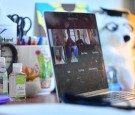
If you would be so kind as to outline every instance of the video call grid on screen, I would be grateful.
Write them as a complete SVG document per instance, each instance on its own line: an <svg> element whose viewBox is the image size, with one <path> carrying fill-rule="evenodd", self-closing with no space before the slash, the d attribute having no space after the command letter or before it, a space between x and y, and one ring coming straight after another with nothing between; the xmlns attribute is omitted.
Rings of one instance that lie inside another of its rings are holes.
<svg viewBox="0 0 135 115"><path fill-rule="evenodd" d="M63 92L72 92L76 94L84 93L108 88L103 59L98 33L95 16L94 14L82 13L72 13L52 12L45 12L45 20L49 39L54 67L55 73L58 92L60 94Z"/></svg>

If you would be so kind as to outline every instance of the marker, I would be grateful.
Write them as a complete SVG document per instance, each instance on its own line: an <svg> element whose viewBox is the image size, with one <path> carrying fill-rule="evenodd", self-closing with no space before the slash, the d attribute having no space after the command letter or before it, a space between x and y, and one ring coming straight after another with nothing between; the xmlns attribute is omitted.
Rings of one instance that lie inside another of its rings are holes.
<svg viewBox="0 0 135 115"><path fill-rule="evenodd" d="M24 36L23 38L25 42L25 45L28 45L28 40L29 40L27 36Z"/></svg>
<svg viewBox="0 0 135 115"><path fill-rule="evenodd" d="M46 45L47 44L47 40L46 37L42 37L43 41L42 39L42 44L40 45Z"/></svg>
<svg viewBox="0 0 135 115"><path fill-rule="evenodd" d="M24 38L22 38L21 45L25 45L25 41Z"/></svg>
<svg viewBox="0 0 135 115"><path fill-rule="evenodd" d="M42 37L39 37L39 41L38 39L37 45L42 45L43 40Z"/></svg>
<svg viewBox="0 0 135 115"><path fill-rule="evenodd" d="M29 37L28 40L28 45L31 45L31 37Z"/></svg>
<svg viewBox="0 0 135 115"><path fill-rule="evenodd" d="M35 35L32 40L32 44L30 45L37 45L37 37Z"/></svg>
<svg viewBox="0 0 135 115"><path fill-rule="evenodd" d="M20 38L17 38L17 45L21 45L21 43Z"/></svg>

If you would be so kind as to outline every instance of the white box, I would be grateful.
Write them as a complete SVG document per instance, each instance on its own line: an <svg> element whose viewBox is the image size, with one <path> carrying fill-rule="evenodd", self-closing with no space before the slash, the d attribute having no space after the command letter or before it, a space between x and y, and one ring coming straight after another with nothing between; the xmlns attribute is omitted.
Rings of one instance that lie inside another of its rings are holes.
<svg viewBox="0 0 135 115"><path fill-rule="evenodd" d="M17 24L10 20L7 16L3 14L4 15L0 14L0 43L3 42L8 43L17 44Z"/></svg>
<svg viewBox="0 0 135 115"><path fill-rule="evenodd" d="M3 43L9 43L16 44L17 42L17 29L16 25L0 25L0 43L3 42L1 43L5 42Z"/></svg>

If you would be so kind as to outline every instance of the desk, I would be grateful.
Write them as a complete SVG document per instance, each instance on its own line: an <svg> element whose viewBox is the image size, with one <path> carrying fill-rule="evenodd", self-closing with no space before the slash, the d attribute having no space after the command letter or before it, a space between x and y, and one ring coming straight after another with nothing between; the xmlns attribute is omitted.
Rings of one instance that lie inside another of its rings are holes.
<svg viewBox="0 0 135 115"><path fill-rule="evenodd" d="M12 101L6 104L27 104L28 103L29 104L34 103L32 104L37 103L57 103L58 102L56 96L56 94L54 93L50 94L40 95L38 95L34 97L30 98L25 99L27 100L19 101Z"/></svg>
<svg viewBox="0 0 135 115"><path fill-rule="evenodd" d="M135 111L126 111L112 108L106 107L99 107L91 106L73 105L67 104L61 103L61 104L57 102L56 95L55 93L51 93L53 94L43 95L37 95L37 96L32 98L28 98L24 101L12 102L7 103L9 104L4 104L4 105L0 107L0 115L39 115L37 114L44 115L62 115L60 114L68 115L72 114L83 115L91 115L89 114L96 115L115 115L119 115L117 114L126 115L134 115L135 113Z"/></svg>
<svg viewBox="0 0 135 115"><path fill-rule="evenodd" d="M0 109L0 115L75 115L73 114L78 115L134 115L135 113L135 111L128 111L120 110L112 108L106 107L99 107L87 106L75 105L55 103L39 103L35 104L20 104L18 107L18 104L6 105L1 106Z"/></svg>

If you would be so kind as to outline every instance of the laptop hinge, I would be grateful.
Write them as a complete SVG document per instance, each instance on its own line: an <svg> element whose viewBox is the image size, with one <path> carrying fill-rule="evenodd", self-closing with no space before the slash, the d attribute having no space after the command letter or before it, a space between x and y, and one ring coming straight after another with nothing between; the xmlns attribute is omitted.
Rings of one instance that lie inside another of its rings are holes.
<svg viewBox="0 0 135 115"><path fill-rule="evenodd" d="M77 95L84 96L93 96L98 95L103 93L107 93L108 91L108 89L102 89L104 90L100 90L88 92L79 94Z"/></svg>

